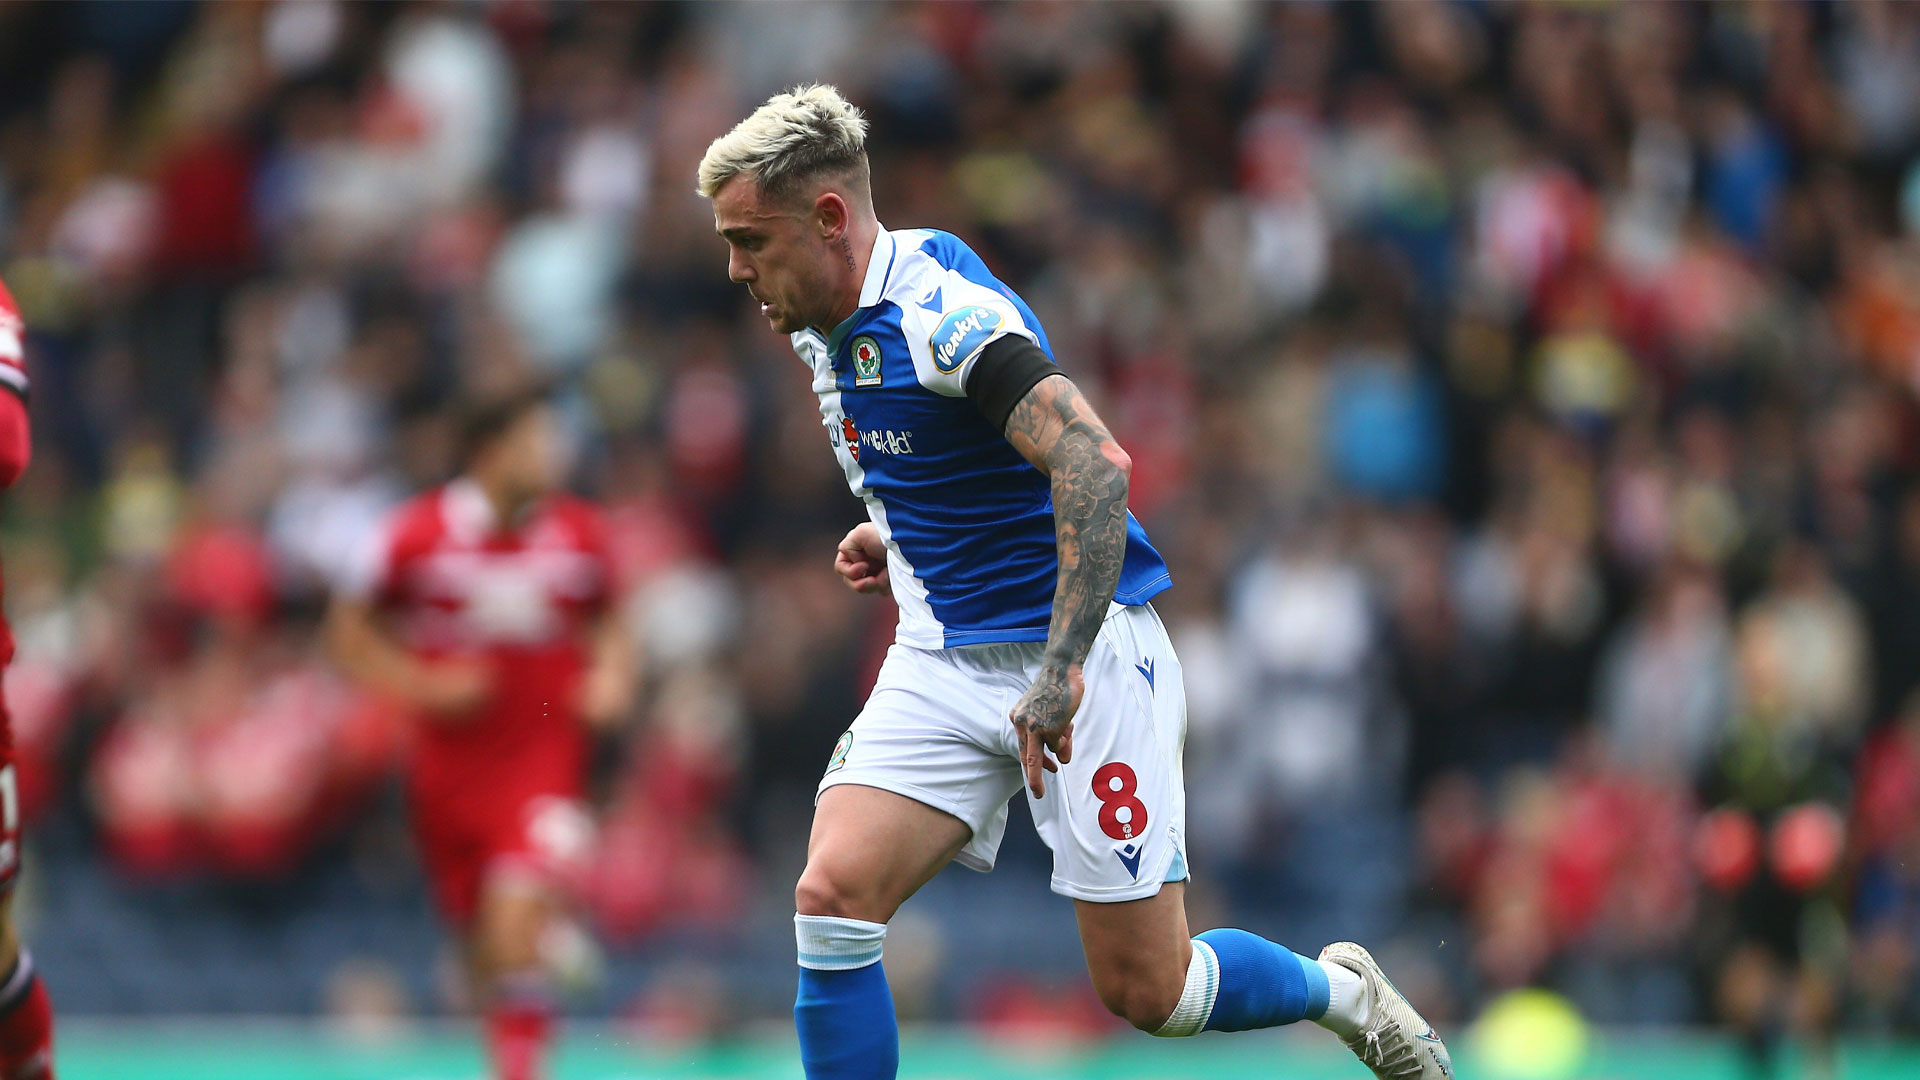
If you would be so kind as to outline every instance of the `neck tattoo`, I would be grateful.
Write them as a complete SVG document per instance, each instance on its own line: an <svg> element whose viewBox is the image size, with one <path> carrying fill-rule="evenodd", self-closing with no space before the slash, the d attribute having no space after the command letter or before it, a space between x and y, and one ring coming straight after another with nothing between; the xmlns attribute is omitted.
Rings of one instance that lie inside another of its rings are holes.
<svg viewBox="0 0 1920 1080"><path fill-rule="evenodd" d="M847 266L851 272L855 269L855 261L851 249L850 242L844 235L840 242L840 249Z"/></svg>

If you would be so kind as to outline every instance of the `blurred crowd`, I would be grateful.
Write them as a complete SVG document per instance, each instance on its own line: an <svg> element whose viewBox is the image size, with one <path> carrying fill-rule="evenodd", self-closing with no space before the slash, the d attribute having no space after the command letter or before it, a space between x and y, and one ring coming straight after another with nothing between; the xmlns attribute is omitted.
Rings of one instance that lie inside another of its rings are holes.
<svg viewBox="0 0 1920 1080"><path fill-rule="evenodd" d="M608 508L645 666L644 707L598 773L606 836L592 908L614 942L716 926L792 883L816 779L890 641L892 609L844 591L829 571L833 543L861 514L832 461L801 367L733 284L692 171L707 143L773 90L823 77L869 111L877 206L885 225L954 230L1026 298L1135 461L1134 506L1176 575L1161 604L1188 671L1195 905L1258 921L1334 911L1372 934L1400 934L1425 998L1457 1018L1509 987L1549 985L1606 1021L1721 1022L1751 1035L1920 1029L1920 167L1920 8L1896 4L991 4L293 3L0 5L0 269L29 321L36 461L5 507L6 601L21 647L7 678L29 815L77 815L90 857L135 880L280 876L340 845L405 860L381 835L406 728L328 671L314 629L329 580L394 500L446 476L459 396L536 377L560 386L580 488Z"/></svg>

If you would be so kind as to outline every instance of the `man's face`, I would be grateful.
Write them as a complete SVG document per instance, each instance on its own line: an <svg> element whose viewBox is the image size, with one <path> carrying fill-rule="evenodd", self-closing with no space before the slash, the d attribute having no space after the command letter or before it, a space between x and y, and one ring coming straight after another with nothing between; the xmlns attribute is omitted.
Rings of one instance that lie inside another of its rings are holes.
<svg viewBox="0 0 1920 1080"><path fill-rule="evenodd" d="M516 498L527 499L537 498L557 488L565 470L565 455L551 406L542 405L523 412L500 437L490 451L493 466L500 471L501 484Z"/></svg>
<svg viewBox="0 0 1920 1080"><path fill-rule="evenodd" d="M774 330L789 335L822 321L831 302L828 271L833 253L806 205L788 206L762 201L757 185L746 177L734 177L717 190L712 200L717 232L729 243L729 279L746 285Z"/></svg>

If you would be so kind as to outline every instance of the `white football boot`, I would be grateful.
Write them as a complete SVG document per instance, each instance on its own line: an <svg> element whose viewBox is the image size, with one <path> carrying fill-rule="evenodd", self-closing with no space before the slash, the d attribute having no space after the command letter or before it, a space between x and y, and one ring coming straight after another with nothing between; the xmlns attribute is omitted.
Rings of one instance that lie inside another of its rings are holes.
<svg viewBox="0 0 1920 1080"><path fill-rule="evenodd" d="M1362 979L1369 1001L1367 1021L1353 1038L1342 1040L1380 1080L1452 1080L1453 1074L1449 1054L1433 1028L1395 988L1366 949L1352 942L1337 942L1324 947L1318 959L1350 969Z"/></svg>

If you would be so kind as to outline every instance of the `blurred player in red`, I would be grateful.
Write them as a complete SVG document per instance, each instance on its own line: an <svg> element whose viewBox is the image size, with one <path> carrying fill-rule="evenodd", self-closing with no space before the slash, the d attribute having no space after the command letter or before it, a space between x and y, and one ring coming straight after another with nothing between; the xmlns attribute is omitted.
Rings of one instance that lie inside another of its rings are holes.
<svg viewBox="0 0 1920 1080"><path fill-rule="evenodd" d="M0 980L0 1080L50 1080L53 1076L51 1043L52 1017L49 999L27 951L21 947L12 917L12 892L20 867L19 809L10 720L0 702L0 969L6 973ZM0 488L10 487L24 472L30 457L30 432L27 408L28 382L23 349L24 325L17 307L5 284L0 282L0 387L8 392L0 393ZM0 616L0 668L11 662L15 646L10 628Z"/></svg>
<svg viewBox="0 0 1920 1080"><path fill-rule="evenodd" d="M466 418L461 477L402 506L337 595L328 619L334 657L353 677L409 703L421 720L408 789L421 856L442 913L463 936L478 999L486 1010L488 1041L498 1080L535 1080L551 1040L552 989L540 938L564 908L566 880L585 859L592 828L582 806L591 725L615 722L630 707L631 655L612 608L612 572L599 513L589 503L558 491L562 457L552 409L539 394L525 393L485 405Z"/></svg>

